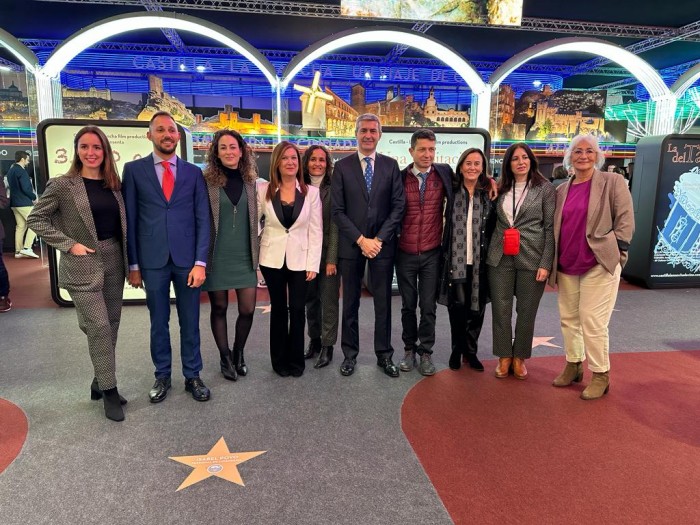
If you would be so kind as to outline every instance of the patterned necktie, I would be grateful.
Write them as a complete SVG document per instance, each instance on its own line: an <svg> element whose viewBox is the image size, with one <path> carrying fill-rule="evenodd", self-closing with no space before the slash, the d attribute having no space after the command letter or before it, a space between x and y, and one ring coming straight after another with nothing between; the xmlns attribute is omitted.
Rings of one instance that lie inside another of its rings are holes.
<svg viewBox="0 0 700 525"><path fill-rule="evenodd" d="M366 164L364 174L367 190L369 192L371 191L372 181L373 176L372 159L369 157L365 157L364 160Z"/></svg>
<svg viewBox="0 0 700 525"><path fill-rule="evenodd" d="M420 198L421 205L424 201L425 193L427 185L427 181L428 173L419 173L419 177L421 178L422 182L422 183L419 190Z"/></svg>
<svg viewBox="0 0 700 525"><path fill-rule="evenodd" d="M164 161L160 163L164 169L162 177L162 189L165 197L168 202L171 197L174 187L174 175L171 169L170 163L168 161Z"/></svg>

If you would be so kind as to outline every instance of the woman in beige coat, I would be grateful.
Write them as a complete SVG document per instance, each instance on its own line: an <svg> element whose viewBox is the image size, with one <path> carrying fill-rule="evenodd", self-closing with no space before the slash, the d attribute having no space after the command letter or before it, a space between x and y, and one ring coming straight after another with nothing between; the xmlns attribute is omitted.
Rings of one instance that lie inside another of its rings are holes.
<svg viewBox="0 0 700 525"><path fill-rule="evenodd" d="M605 161L595 136L578 135L573 139L565 154L564 164L573 167L574 174L569 181L558 187L554 219L555 255L550 285L558 284L558 301L567 362L565 369L553 382L554 386L564 387L583 379L583 361L588 357L589 367L593 374L592 380L580 396L586 400L599 398L609 391L609 343L608 326L617 295L621 270L627 259L627 253L634 230L634 219L631 195L623 177L616 173L599 171Z"/></svg>

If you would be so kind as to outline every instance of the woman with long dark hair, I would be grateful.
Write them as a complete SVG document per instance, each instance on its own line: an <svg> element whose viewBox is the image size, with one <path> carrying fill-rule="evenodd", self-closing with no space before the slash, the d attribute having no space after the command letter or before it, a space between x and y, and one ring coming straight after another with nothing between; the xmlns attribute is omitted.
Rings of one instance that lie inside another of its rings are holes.
<svg viewBox="0 0 700 525"><path fill-rule="evenodd" d="M333 359L333 346L337 340L339 317L339 289L340 283L337 268L338 244L338 227L331 219L331 175L333 171L333 162L330 153L324 145L313 145L306 150L302 159L302 167L306 184L318 188L322 205L323 235L321 258L318 278L307 283L306 314L308 326L309 345L304 355L305 359L310 359L318 355L314 368L326 367Z"/></svg>
<svg viewBox="0 0 700 525"><path fill-rule="evenodd" d="M287 141L282 141L274 149L271 157L270 180L258 184L258 215L264 222L260 248L260 268L267 284L271 305L270 328L270 351L273 370L280 376L300 377L304 370L304 334L306 291L308 281L314 280L319 272L323 234L322 229L322 208L318 189L305 183L302 171L301 157L298 147Z"/></svg>
<svg viewBox="0 0 700 525"><path fill-rule="evenodd" d="M493 351L500 361L495 371L496 378L507 378L512 367L515 378L525 379L528 373L524 361L531 357L535 321L538 308L552 265L554 250L553 219L555 206L556 192L553 185L539 172L537 159L528 145L524 143L515 143L508 148L504 156L502 174L499 181L499 196L496 207L497 223L487 257L489 283L492 306ZM516 301L516 321L514 336L512 324L513 297Z"/></svg>
<svg viewBox="0 0 700 525"><path fill-rule="evenodd" d="M215 133L207 154L207 166L203 172L207 186L210 205L210 243L207 267L207 278L201 289L207 291L211 307L210 323L214 339L220 354L220 368L224 378L234 381L240 376L247 376L248 370L244 356L244 349L252 326L256 302L257 288L258 244L257 235L258 215L255 183L257 176L254 154L238 132L225 129ZM238 312L232 350L229 346L227 315L230 290L235 290Z"/></svg>
<svg viewBox="0 0 700 525"><path fill-rule="evenodd" d="M115 351L120 320L125 277L128 272L126 253L126 214L120 190L121 185L109 141L101 129L95 126L86 126L78 131L74 140L74 158L66 175L49 180L43 194L28 217L28 226L60 253L58 285L69 292L76 309L80 329L87 335L89 351L94 370L94 379L91 386L91 399L103 398L106 418L120 422L125 418L122 405L127 403L117 391Z"/></svg>
<svg viewBox="0 0 700 525"><path fill-rule="evenodd" d="M489 300L488 282L486 272L486 256L495 221L494 204L489 198L491 183L488 176L488 162L483 152L477 148L468 148L460 157L455 169L454 198L447 204L449 211L443 234L442 250L444 259L439 291L438 302L448 307L452 341L449 365L452 370L460 369L462 358L474 370L483 372L484 368L477 356L478 340L482 328L486 304Z"/></svg>

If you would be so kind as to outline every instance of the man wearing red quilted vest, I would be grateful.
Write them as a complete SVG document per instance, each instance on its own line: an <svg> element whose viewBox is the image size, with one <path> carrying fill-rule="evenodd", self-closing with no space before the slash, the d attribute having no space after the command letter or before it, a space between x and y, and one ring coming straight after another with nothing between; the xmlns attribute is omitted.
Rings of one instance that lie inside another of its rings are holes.
<svg viewBox="0 0 700 525"><path fill-rule="evenodd" d="M440 253L446 200L452 199L452 179L454 175L452 168L446 164L435 164L436 138L432 130L420 129L412 134L409 152L414 161L401 172L406 202L395 263L399 290L402 298L401 321L405 355L399 364L400 371L409 372L416 366L423 376L432 376L436 370L431 358L435 337L436 303L441 260ZM417 317L417 307L420 307L420 321ZM421 357L418 365L416 354Z"/></svg>

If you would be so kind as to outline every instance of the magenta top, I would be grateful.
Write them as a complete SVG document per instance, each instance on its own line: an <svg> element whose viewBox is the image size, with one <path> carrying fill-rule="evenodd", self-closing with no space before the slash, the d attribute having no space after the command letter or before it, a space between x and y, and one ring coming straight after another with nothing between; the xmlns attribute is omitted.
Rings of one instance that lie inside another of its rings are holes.
<svg viewBox="0 0 700 525"><path fill-rule="evenodd" d="M598 264L586 238L586 227L591 187L591 180L578 184L570 184L568 194L562 210L562 219L559 239L558 270L567 275L583 275Z"/></svg>

